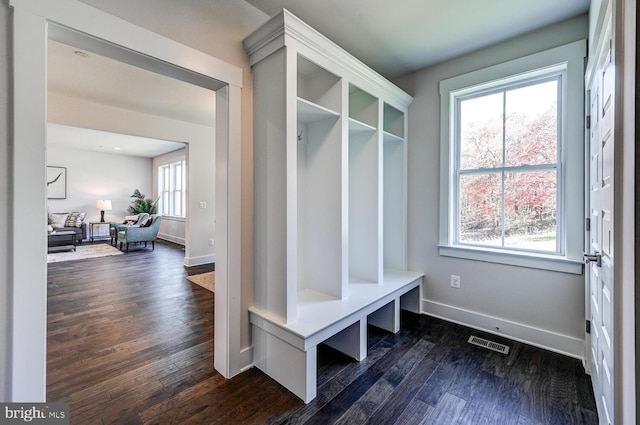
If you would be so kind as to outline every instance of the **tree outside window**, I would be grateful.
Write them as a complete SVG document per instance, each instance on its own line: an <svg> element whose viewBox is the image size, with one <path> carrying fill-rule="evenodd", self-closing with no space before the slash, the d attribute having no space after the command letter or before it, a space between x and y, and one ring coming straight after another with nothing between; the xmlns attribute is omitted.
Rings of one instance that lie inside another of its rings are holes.
<svg viewBox="0 0 640 425"><path fill-rule="evenodd" d="M498 87L484 92L468 94L456 99L457 151L455 173L457 184L457 243L501 248L539 251L560 252L558 216L560 164L559 159L561 112L558 108L562 81L561 74L545 78Z"/></svg>

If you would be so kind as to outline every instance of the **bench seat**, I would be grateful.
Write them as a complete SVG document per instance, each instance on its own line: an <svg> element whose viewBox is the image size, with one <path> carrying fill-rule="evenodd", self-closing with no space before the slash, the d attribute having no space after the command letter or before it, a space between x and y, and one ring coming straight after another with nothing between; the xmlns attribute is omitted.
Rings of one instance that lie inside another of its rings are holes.
<svg viewBox="0 0 640 425"><path fill-rule="evenodd" d="M394 333L400 328L400 308L420 313L420 290L423 277L422 273L386 270L382 283L350 283L347 298L340 299L312 290L298 291L298 308L296 320L286 323L255 307L249 309L252 328L255 366L284 386L308 404L316 395L316 372L317 344L325 343L359 361L366 357L367 337L367 323Z"/></svg>

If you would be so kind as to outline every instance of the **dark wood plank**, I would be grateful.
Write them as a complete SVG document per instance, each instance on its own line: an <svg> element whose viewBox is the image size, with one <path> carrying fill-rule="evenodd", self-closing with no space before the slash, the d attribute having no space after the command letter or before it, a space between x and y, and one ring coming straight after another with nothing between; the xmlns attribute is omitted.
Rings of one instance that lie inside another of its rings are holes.
<svg viewBox="0 0 640 425"><path fill-rule="evenodd" d="M447 392L445 392L438 402L428 419L428 424L439 425L457 424L463 409L466 403L466 401L455 396ZM497 424L502 424L502 422L493 422Z"/></svg>
<svg viewBox="0 0 640 425"><path fill-rule="evenodd" d="M160 242L153 251L140 248L119 256L48 265L48 400L70 402L71 424L339 424L519 424L598 424L590 381L578 360L423 315L402 313L402 328L396 335L369 326L368 357L359 363L325 345L318 346L318 389L316 399L306 405L259 370L253 368L227 381L213 369L214 294L186 280L187 275L214 270L213 264L189 268L183 267L183 252L178 245ZM510 354L506 356L466 343L471 334L510 345Z"/></svg>
<svg viewBox="0 0 640 425"><path fill-rule="evenodd" d="M213 369L213 306L214 294L186 280L187 275L215 270L212 264L189 268L182 266L184 253L176 244L158 242L155 251L140 249L118 256L60 263L48 264L48 374L47 395L49 401L70 402L71 424L100 423L167 423L180 412L176 424L188 418L196 423L211 423L211 417L237 416L245 423L262 423L303 403L257 369L227 381ZM218 411L212 416L211 405ZM262 401L269 401L269 405L261 406Z"/></svg>

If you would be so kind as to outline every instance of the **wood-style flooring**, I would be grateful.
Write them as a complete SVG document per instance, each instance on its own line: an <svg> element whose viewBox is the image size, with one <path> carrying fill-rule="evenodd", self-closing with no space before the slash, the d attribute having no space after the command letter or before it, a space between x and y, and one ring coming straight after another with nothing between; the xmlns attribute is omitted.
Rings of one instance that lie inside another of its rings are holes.
<svg viewBox="0 0 640 425"><path fill-rule="evenodd" d="M467 424L513 424L524 425L561 424L598 424L591 385L579 361L523 344L504 340L426 316L404 313L402 331L394 335L369 327L369 356L358 363L323 345L318 348L318 397L307 406L256 368L227 380L213 369L213 293L187 281L185 276L212 270L212 265L185 269L182 250L177 245L159 242L154 251L137 246L124 255L48 265L48 402L70 402L71 424ZM509 344L511 352L506 356L466 343L471 333Z"/></svg>

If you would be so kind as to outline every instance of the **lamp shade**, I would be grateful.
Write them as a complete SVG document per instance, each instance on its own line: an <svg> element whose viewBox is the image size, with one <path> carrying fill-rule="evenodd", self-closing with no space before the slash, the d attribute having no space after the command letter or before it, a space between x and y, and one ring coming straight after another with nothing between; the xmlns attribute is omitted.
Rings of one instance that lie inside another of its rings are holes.
<svg viewBox="0 0 640 425"><path fill-rule="evenodd" d="M96 204L96 210L101 211L111 210L112 209L112 205L110 200L98 200Z"/></svg>

